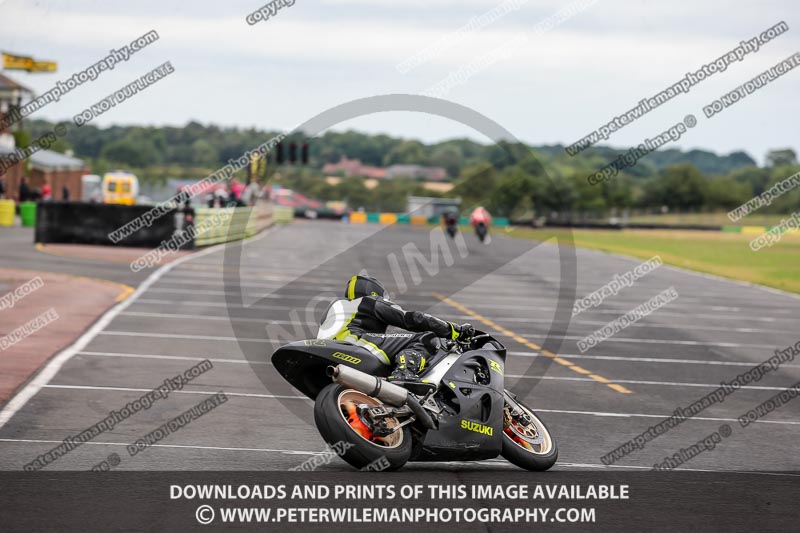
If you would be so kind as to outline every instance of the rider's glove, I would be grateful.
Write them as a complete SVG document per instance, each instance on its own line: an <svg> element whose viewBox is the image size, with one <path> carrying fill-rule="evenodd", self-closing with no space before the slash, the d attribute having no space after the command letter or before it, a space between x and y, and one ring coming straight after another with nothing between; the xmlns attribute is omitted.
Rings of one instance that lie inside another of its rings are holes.
<svg viewBox="0 0 800 533"><path fill-rule="evenodd" d="M470 339L474 336L475 330L473 326L468 323L456 326L457 332L457 339L465 341Z"/></svg>

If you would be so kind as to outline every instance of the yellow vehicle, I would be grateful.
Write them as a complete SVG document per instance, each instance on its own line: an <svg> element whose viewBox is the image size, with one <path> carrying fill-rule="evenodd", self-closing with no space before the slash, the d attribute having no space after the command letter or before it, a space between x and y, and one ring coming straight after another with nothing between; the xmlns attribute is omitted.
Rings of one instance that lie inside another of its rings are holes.
<svg viewBox="0 0 800 533"><path fill-rule="evenodd" d="M113 171L105 174L103 178L102 187L102 195L104 203L129 205L134 205L139 192L139 187L138 178L134 175L130 173L121 171Z"/></svg>

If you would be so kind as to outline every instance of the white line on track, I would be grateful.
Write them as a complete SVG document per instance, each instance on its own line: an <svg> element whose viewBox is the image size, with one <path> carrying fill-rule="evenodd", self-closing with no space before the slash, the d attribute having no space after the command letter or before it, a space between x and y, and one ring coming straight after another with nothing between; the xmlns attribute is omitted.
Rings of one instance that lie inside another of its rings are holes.
<svg viewBox="0 0 800 533"><path fill-rule="evenodd" d="M219 302L197 301L188 300L178 301L142 298L135 303L140 304L145 304L168 305L172 307L179 307L184 305L188 306L221 307L239 309L272 310L277 310L286 312L288 306L274 305L244 305L240 306L234 305L229 305L225 302Z"/></svg>
<svg viewBox="0 0 800 533"><path fill-rule="evenodd" d="M172 338L206 340L265 343L270 343L274 341L264 338L241 338L226 336L217 336L167 333L151 333L114 330L106 330L97 333L98 335L165 338ZM743 347L775 349L775 345L765 345L723 342L656 339L641 339L612 337L602 341L606 343L613 342L656 344L668 344L702 346L712 346L738 348ZM572 339L576 340L583 339L583 336L576 336L568 335L561 337L566 340ZM529 336L543 338L543 334ZM272 321L265 320L265 324Z"/></svg>
<svg viewBox="0 0 800 533"><path fill-rule="evenodd" d="M228 447L193 445L163 444L151 444L153 448L201 450L239 452L276 453L288 455L322 455L328 453L327 451L308 451L264 448ZM624 465L609 465L585 463L558 462L555 467L591 469L620 469L651 470L652 466ZM721 472L733 474L783 476L798 477L798 474L777 472L739 471L685 468L679 468L675 470L702 472ZM30 444L62 444L61 440L0 438L0 442ZM465 463L472 465L477 464L487 466L514 466L501 459ZM91 446L117 446L126 447L130 443L108 442L98 442L90 441L83 444Z"/></svg>
<svg viewBox="0 0 800 533"><path fill-rule="evenodd" d="M206 256L225 246L223 243L192 254L187 255L160 267L147 277L128 298L120 302L105 313L82 335L72 344L54 356L44 368L36 374L34 378L9 400L0 413L0 429L4 426L13 416L55 376L65 363L71 359L76 353L82 350L106 327L123 311L133 303L164 275L174 268L190 260ZM267 229L257 236L237 244L241 246L246 243L258 240L271 233L273 229Z"/></svg>
<svg viewBox="0 0 800 533"><path fill-rule="evenodd" d="M780 476L789 477L800 477L800 474L775 472L744 471L732 470L706 469L690 468L680 467L672 470L676 471L701 472L712 473L723 473L732 474L755 475ZM556 466L590 469L618 469L653 470L652 466L624 465L609 465L585 463L556 463Z"/></svg>
<svg viewBox="0 0 800 533"><path fill-rule="evenodd" d="M758 366L759 362L745 361L719 361L688 359L676 359L664 358L642 357L610 356L599 356L559 353L558 355L564 358L575 359L584 359L615 362L614 361L655 363L680 364L694 364L720 366L738 366L753 367ZM522 351L507 351L508 355L520 357L538 357L542 356L538 352ZM792 365L782 364L780 368L800 368L800 365Z"/></svg>
<svg viewBox="0 0 800 533"><path fill-rule="evenodd" d="M256 452L281 453L291 455L321 455L328 452L322 451L311 451L259 448L227 447L192 445L160 444L151 444L150 447L165 448L209 450L229 451ZM0 438L0 442L19 443L33 443L60 444L64 441L37 439L22 439ZM98 442L90 441L83 443L84 445L107 446L128 446L130 443L106 442Z"/></svg>
<svg viewBox="0 0 800 533"><path fill-rule="evenodd" d="M240 322L264 324L292 324L296 322L289 320L274 320L266 317L257 319L253 318L232 318L228 316L201 315L191 314L154 313L149 312L123 312L121 316L132 316L146 318L172 318L190 320L214 320L232 322ZM305 326L305 323L299 324Z"/></svg>
<svg viewBox="0 0 800 533"><path fill-rule="evenodd" d="M135 358L161 360L199 361L208 360L214 363L247 364L266 365L271 365L271 363L266 361L249 361L245 359L218 358L214 357L192 356L182 356L158 354L143 354L112 352L81 351L76 355L82 355L100 357Z"/></svg>
<svg viewBox="0 0 800 533"><path fill-rule="evenodd" d="M61 367L79 351L86 347L111 321L153 285L157 280L176 266L194 257L208 254L217 249L215 246L194 254L188 255L160 267L141 283L131 296L116 305L109 310L98 320L76 341L68 347L60 352L20 391L8 402L0 413L0 428L2 428L15 413L20 409L57 374Z"/></svg>
<svg viewBox="0 0 800 533"><path fill-rule="evenodd" d="M152 290L181 294L236 295L242 293L246 294L258 290L268 291L255 296L260 298L307 299L320 292L337 292L340 287L323 285L319 286L313 285L303 289L281 290L291 283L279 284L238 284L232 291L218 290L213 288L225 288L223 284L219 283L208 284L209 289L192 280L177 280L169 279L164 281ZM705 300L699 299L692 301L688 298L684 298L677 304L669 306L671 310L685 309L696 313L700 308L704 311L740 313L743 309L735 306L707 305ZM487 303L487 297L467 293L458 295L458 299L466 304L475 303L485 308L500 309L525 310L528 306L517 304L495 304ZM602 309L594 308L585 312L590 313L612 313L619 314L625 312L614 309ZM626 308L638 306L642 301L615 301L616 304ZM777 309L772 306L763 306L778 314L792 314L796 310L788 309ZM402 299L408 300L429 299L428 295L405 294ZM553 311L553 307L537 305L529 306L530 310ZM539 299L550 300L556 299L557 295L540 296ZM185 289L180 285L191 285L193 289ZM526 296L526 301L530 301L533 296ZM491 294L498 295L493 291L487 291Z"/></svg>
<svg viewBox="0 0 800 533"><path fill-rule="evenodd" d="M136 303L145 304L168 305L173 307L188 306L196 306L246 308L270 310L285 310L291 307L276 305L261 305L229 306L225 301L178 300L148 299L143 298ZM796 318L792 316L786 317L744 317L740 314L731 314L725 315L715 314L711 316L704 314L703 319L720 320L733 320L753 322L766 322L785 321L796 322ZM668 312L660 309L657 317L676 317L685 319L689 313ZM536 321L529 318L521 318L517 316L497 318L493 319L498 322L510 321L519 322L531 322ZM536 312L553 314L555 308L550 307L538 307L534 309L522 310L522 312ZM619 316L623 311L612 310L592 309L592 313L606 314ZM184 294L202 294L206 291L180 291ZM254 301L260 297L244 293L245 297ZM547 322L552 322L552 316L541 320ZM449 315L451 316L469 318L464 315ZM482 305L482 307L494 307L490 305ZM434 303L439 306L439 301ZM519 311L519 307L514 307ZM240 294L236 291L235 295ZM428 298L421 296L420 298Z"/></svg>
<svg viewBox="0 0 800 533"><path fill-rule="evenodd" d="M674 415L666 415L646 414L638 413L623 413L603 412L547 409L535 408L534 412L565 414L584 415L588 416L603 417L634 418L652 418L667 419ZM700 421L713 421L738 422L737 418L703 417L694 416L685 420L687 421L695 420ZM800 425L800 422L794 421L770 420L758 420L753 423L760 423L784 425Z"/></svg>
<svg viewBox="0 0 800 533"><path fill-rule="evenodd" d="M562 410L537 408L536 412L583 415L602 417L638 418L668 418L673 415L666 415L635 413L601 412L597 411ZM115 357L196 361L206 359L202 357L194 357L174 356L155 354L138 354L107 352L79 352L79 355L84 355L104 357ZM207 358L214 363L249 364L249 361L236 359L222 358ZM135 389L104 387L67 386L58 386L62 388L70 388L89 389L130 391ZM734 418L695 417L690 418L689 420L738 422L738 420ZM759 420L755 423L761 423L785 425L800 425L800 422L784 421ZM279 398L271 395L250 395L256 397ZM256 362L256 364L270 365L270 362ZM211 392L196 392L200 394L215 394ZM290 397L294 399L308 399L304 397ZM512 375L508 377L518 377Z"/></svg>
<svg viewBox="0 0 800 533"><path fill-rule="evenodd" d="M294 267L288 268L285 273L271 272L277 269L273 266L263 269L253 267L258 273L254 275L231 272L225 275L220 271L197 271L193 269L182 268L162 281L183 284L194 284L198 281L190 281L185 278L195 278L199 281L204 279L222 282L226 276L238 281L275 282L286 284L301 279L307 283L330 283L330 276L309 277L308 272L321 273L311 269L298 274L298 269ZM509 276L491 274L481 280L479 285L470 286L465 292L464 297L480 297L484 299L487 294L494 296L513 296L519 294L519 290L508 289ZM646 300L652 291L659 292L662 288L653 284L644 286L639 283L632 287L627 287L624 293L627 299L622 300L615 298L616 302L636 305L639 295ZM539 278L516 276L523 279L514 281L529 281L529 287L525 287L527 295L531 298L556 298L559 291L543 289ZM710 299L725 300L737 300L730 297L728 293L719 291L707 292L694 292L682 299L687 302L708 303ZM590 294L599 288L597 285L576 286L576 294L580 298L580 294ZM772 303L766 299L753 304L761 303L767 307L773 307ZM719 300L713 307L725 307ZM328 274L338 274L338 271L332 271ZM527 288L536 292L527 292Z"/></svg>
<svg viewBox="0 0 800 533"><path fill-rule="evenodd" d="M564 358L577 359L586 359L604 361L611 361L680 364L696 364L718 366L736 366L755 367L758 363L750 362L720 361L667 359L615 356L592 356L572 354L558 354ZM145 354L117 352L80 351L80 355L113 357L172 360L197 361L208 359L213 362L241 364L270 364L269 362L259 361L252 362L242 359L179 356L160 354ZM513 356L530 358L541 357L537 352L519 352L511 351L507 353ZM780 368L800 368L800 365L791 365L783 364Z"/></svg>
<svg viewBox="0 0 800 533"><path fill-rule="evenodd" d="M157 354L144 354L84 351L78 354L92 356L173 360L199 361L207 358L201 357L192 357ZM681 387L696 387L719 388L718 384L687 383L634 380L613 380L621 383L644 384ZM588 378L545 376L530 376L509 374L507 377L523 379L537 379L583 381L594 381ZM210 361L218 363L272 365L266 361L257 361L253 363L244 359L214 358L208 357ZM595 414L599 416L651 416L656 417L661 415L642 415L618 413L604 413L585 412L586 414ZM785 390L779 387L767 387L745 386L741 389L764 390ZM578 411L551 411L553 412L574 413L579 414L584 412ZM750 362L743 364L753 366Z"/></svg>
<svg viewBox="0 0 800 533"><path fill-rule="evenodd" d="M63 385L52 384L45 384L42 388L59 389L86 390L103 391L128 392L149 392L153 389L141 388L115 387L105 386ZM314 403L310 398L303 396L276 395L253 393L238 393L225 391L225 396L253 398L301 400ZM201 395L206 395L213 396L219 393L219 391L190 390L175 390L170 393Z"/></svg>
<svg viewBox="0 0 800 533"><path fill-rule="evenodd" d="M721 387L719 384L675 382L652 381L646 380L636 380L614 379L614 383L680 387L687 387L710 388L716 389ZM583 381L595 383L597 381L591 378L575 377L562 377L538 375L526 375L506 374L506 378L529 379L536 379L562 381ZM741 386L738 390L755 390L778 391L784 391L788 387L749 386Z"/></svg>
<svg viewBox="0 0 800 533"><path fill-rule="evenodd" d="M146 318L169 318L229 321L264 323L279 323L290 324L292 321L276 321L265 317L261 319L243 319L237 318L233 319L224 314L218 315L206 315L128 311L120 314L126 316L136 316ZM749 328L741 328L718 326L705 326L693 324L656 324L641 322L628 325L631 327L672 330L673 329L684 329L752 333L785 333L785 330L772 330ZM570 320L570 325L604 325L608 322L598 321ZM552 318L546 319L528 319L523 322L539 322L548 324L552 322ZM542 332L517 330L521 335L532 334L540 334ZM493 319L499 323L502 319ZM280 306L271 306L277 309ZM454 319L454 314L449 316Z"/></svg>
<svg viewBox="0 0 800 533"><path fill-rule="evenodd" d="M238 342L271 343L271 339L259 338L244 338L224 336L198 335L184 334L162 333L131 332L127 331L102 331L97 333L98 335L117 336L145 337L152 338L167 338L205 340L219 341Z"/></svg>

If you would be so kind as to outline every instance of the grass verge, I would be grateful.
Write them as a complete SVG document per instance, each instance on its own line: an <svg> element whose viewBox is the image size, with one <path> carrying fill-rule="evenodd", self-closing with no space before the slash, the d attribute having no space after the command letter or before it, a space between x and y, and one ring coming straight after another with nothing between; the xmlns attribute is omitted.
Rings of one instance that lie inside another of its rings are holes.
<svg viewBox="0 0 800 533"><path fill-rule="evenodd" d="M795 293L800 293L800 234L788 234L771 247L754 252L749 247L749 242L758 235L701 231L670 230L598 230L572 229L576 246L646 259L659 255L665 263L680 267L733 279L759 284ZM507 235L518 238L541 239L553 234L553 229L512 228ZM566 234L567 230L555 230L556 234L561 233Z"/></svg>

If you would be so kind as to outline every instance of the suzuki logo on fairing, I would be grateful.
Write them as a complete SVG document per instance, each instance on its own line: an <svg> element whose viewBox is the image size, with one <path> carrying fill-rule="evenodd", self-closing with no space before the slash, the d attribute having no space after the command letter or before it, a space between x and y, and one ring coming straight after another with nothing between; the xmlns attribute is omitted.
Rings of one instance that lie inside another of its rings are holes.
<svg viewBox="0 0 800 533"><path fill-rule="evenodd" d="M479 423L466 420L461 420L461 428L478 433L487 435L492 437L493 433L493 428L489 426L483 425Z"/></svg>

